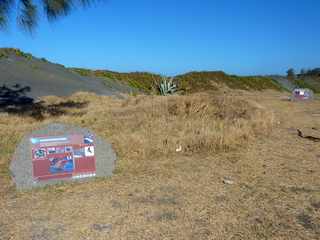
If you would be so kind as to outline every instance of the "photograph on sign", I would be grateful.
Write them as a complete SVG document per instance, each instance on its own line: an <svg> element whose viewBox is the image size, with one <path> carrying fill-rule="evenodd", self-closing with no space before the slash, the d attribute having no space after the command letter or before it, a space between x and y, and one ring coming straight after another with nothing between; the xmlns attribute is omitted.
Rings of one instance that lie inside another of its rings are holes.
<svg viewBox="0 0 320 240"><path fill-rule="evenodd" d="M74 169L74 164L72 156L64 156L66 157L54 158L49 158L50 163L50 167L49 169L50 173L55 173L68 172L72 172Z"/></svg>
<svg viewBox="0 0 320 240"><path fill-rule="evenodd" d="M75 149L73 150L73 154L74 158L81 158L85 157L85 155L84 148L79 148L81 149Z"/></svg>

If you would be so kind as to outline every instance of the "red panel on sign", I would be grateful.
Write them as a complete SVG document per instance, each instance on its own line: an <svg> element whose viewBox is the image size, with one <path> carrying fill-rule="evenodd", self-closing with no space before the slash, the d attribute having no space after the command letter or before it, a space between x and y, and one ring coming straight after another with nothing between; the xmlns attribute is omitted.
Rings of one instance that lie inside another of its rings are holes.
<svg viewBox="0 0 320 240"><path fill-rule="evenodd" d="M33 176L34 180L47 180L51 179L74 178L90 177L95 176L96 170L95 162L94 143L93 136L89 134L87 135L73 134L75 135L59 136L33 136L30 140L32 144L32 150Z"/></svg>

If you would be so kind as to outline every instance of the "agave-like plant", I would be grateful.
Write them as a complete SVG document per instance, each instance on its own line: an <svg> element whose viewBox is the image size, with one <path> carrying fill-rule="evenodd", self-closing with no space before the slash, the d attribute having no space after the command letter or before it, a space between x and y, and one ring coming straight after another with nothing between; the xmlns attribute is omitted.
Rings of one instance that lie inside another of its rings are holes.
<svg viewBox="0 0 320 240"><path fill-rule="evenodd" d="M159 84L159 88L158 86L161 95L165 96L171 94L175 93L177 91L177 87L173 80L173 78L163 77L160 83Z"/></svg>
<svg viewBox="0 0 320 240"><path fill-rule="evenodd" d="M68 14L74 7L79 5L86 6L90 4L94 0L0 0L0 29L6 27L8 22L10 13L16 11L18 24L20 26L25 30L32 31L36 27L38 19L39 13L39 9L43 9L45 15L50 21L54 20L60 16L64 16Z"/></svg>

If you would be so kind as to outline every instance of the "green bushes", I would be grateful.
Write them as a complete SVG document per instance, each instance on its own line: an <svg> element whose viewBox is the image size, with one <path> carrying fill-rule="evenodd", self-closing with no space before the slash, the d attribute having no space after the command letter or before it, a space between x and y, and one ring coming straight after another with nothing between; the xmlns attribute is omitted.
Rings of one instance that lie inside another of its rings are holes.
<svg viewBox="0 0 320 240"><path fill-rule="evenodd" d="M276 81L272 79L267 77L253 76L243 76L229 75L221 71L205 71L201 72L192 72L174 77L178 79L180 88L187 92L194 92L206 90L217 90L219 87L219 85L225 85L232 89L255 90L259 90L259 91L267 89L282 90L282 88Z"/></svg>
<svg viewBox="0 0 320 240"><path fill-rule="evenodd" d="M277 90L284 90L277 82L270 78L258 76L243 76L229 75L221 71L202 71L200 72L190 72L185 74L174 76L171 84L175 84L174 90L178 90L184 93L189 93L212 90L217 90L223 85L233 89L256 90L272 89ZM167 94L173 86L168 86L169 82L163 82L163 78L161 75L147 72L133 72L123 73L105 70L93 70L81 68L70 68L70 70L79 74L82 76L91 76L104 78L107 81L114 80L148 93ZM21 50L14 48L2 48L0 51L0 58L6 57L13 54L16 56L28 59L34 58L31 54L22 52ZM44 62L49 62L44 58L39 59ZM159 87L162 81L163 87ZM65 66L61 65L59 66L63 67Z"/></svg>
<svg viewBox="0 0 320 240"><path fill-rule="evenodd" d="M216 72L192 72L181 75L176 76L173 78L177 81L179 90L184 91L182 92L189 93L202 91L211 90L218 90L216 82L218 80L226 77L226 74L222 72Z"/></svg>
<svg viewBox="0 0 320 240"><path fill-rule="evenodd" d="M160 81L161 80L161 76L160 75L146 72L136 72L122 73L110 71L105 71L97 70L99 71L94 71L94 75L98 77L102 77L114 80L117 80L130 86L131 87L139 89L145 92L150 93L157 91L157 87L155 83Z"/></svg>
<svg viewBox="0 0 320 240"><path fill-rule="evenodd" d="M211 90L218 90L221 85L224 85L232 89L255 90L259 90L272 89L281 91L283 88L276 81L271 78L258 76L251 76L245 77L243 76L229 75L221 71L204 71L200 72L191 72L173 77L173 80L176 85L176 90L186 93L190 93ZM87 69L77 68L73 68L72 70L83 76L93 76L105 78L111 80L116 80L128 85L131 87L141 90L147 93L156 93L161 94L160 84L163 79L162 75L145 72L133 72L125 73L103 70L97 70L95 71Z"/></svg>
<svg viewBox="0 0 320 240"><path fill-rule="evenodd" d="M231 76L231 81L228 81L224 83L231 88L240 89L253 90L257 90L259 91L267 89L279 90L284 90L282 86L274 80L272 78L259 76L247 76L243 77L237 76Z"/></svg>
<svg viewBox="0 0 320 240"><path fill-rule="evenodd" d="M0 59L5 58L9 57L4 53L0 52Z"/></svg>
<svg viewBox="0 0 320 240"><path fill-rule="evenodd" d="M93 70L81 68L72 68L71 70L75 72L76 72L82 76L92 76L104 78L109 80L113 80L121 82L128 85L128 86L139 89L147 93L151 93L152 92L157 91L157 87L155 83L161 80L161 76L156 74L145 72L137 72L123 73L105 70Z"/></svg>
<svg viewBox="0 0 320 240"><path fill-rule="evenodd" d="M92 71L87 69L79 68L70 68L70 70L75 72L82 76L90 76L92 75Z"/></svg>
<svg viewBox="0 0 320 240"><path fill-rule="evenodd" d="M21 49L13 48L3 48L1 49L0 50L0 57L1 55L4 56L8 56L12 54L16 56L26 58L26 59L30 60L34 57L29 53L26 53L20 50Z"/></svg>
<svg viewBox="0 0 320 240"><path fill-rule="evenodd" d="M305 79L298 79L294 81L295 85L296 85L300 88L306 88L310 89L315 93L320 93L320 88L318 88L314 85L312 85L304 80Z"/></svg>

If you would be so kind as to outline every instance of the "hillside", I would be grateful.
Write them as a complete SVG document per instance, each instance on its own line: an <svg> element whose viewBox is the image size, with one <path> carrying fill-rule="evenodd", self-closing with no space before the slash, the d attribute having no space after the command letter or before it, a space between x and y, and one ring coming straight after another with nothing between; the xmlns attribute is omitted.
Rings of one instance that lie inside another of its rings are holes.
<svg viewBox="0 0 320 240"><path fill-rule="evenodd" d="M229 75L221 71L204 71L200 72L192 72L181 75L176 76L175 78L180 84L181 88L188 92L191 92L199 90L215 89L219 86L224 85L232 89L253 90L257 90L259 91L268 89L279 90L284 89L278 83L271 78L259 76L243 76Z"/></svg>
<svg viewBox="0 0 320 240"><path fill-rule="evenodd" d="M255 90L264 90L268 89L279 90L283 90L283 87L276 81L269 77L255 76L243 76L229 75L221 71L201 71L199 72L191 72L175 76L173 78L178 86L179 90L185 93L191 93L210 90L216 90L222 86L226 86L232 89ZM129 86L143 90L146 92L157 92L157 83L161 81L162 75L145 72L135 72L123 73L104 70L94 70L79 68L72 68L72 70L83 76L92 77L102 77L108 79L113 79L129 85Z"/></svg>
<svg viewBox="0 0 320 240"><path fill-rule="evenodd" d="M140 91L158 94L158 86L163 76L157 74L146 72L135 72L123 73L106 70L94 70L79 68L67 68L60 64L50 62L43 58L38 58L23 52L18 49L8 48L2 48L0 51L0 76L1 98L5 95L15 96L18 93L33 98L50 95L63 96L67 96L80 91L93 92L100 95L113 95L121 93L128 93ZM203 91L212 90L217 90L224 86L232 89L255 90L263 90L267 89L282 90L281 86L271 78L258 76L249 76L245 77L241 76L229 75L221 71L204 71L200 72L191 72L175 76L173 78L180 92L186 94Z"/></svg>
<svg viewBox="0 0 320 240"><path fill-rule="evenodd" d="M107 81L112 80L120 81L120 82L135 88L142 90L146 92L150 92L154 91L156 87L156 83L161 80L161 75L147 72L136 72L122 73L113 71L105 70L93 70L81 68L69 68L73 71L81 75L81 76L90 77L100 77L106 79Z"/></svg>
<svg viewBox="0 0 320 240"><path fill-rule="evenodd" d="M75 73L66 68L62 65L52 63L43 58L41 59L35 57L30 54L25 53L17 49L3 48L0 51L0 86L5 86L2 90L14 89L13 91L24 89L27 96L34 98L48 95L67 96L80 91L94 92L94 93L102 95L113 95L122 92L130 92L130 88L114 81L106 87L105 83L101 79L94 77L85 77Z"/></svg>

